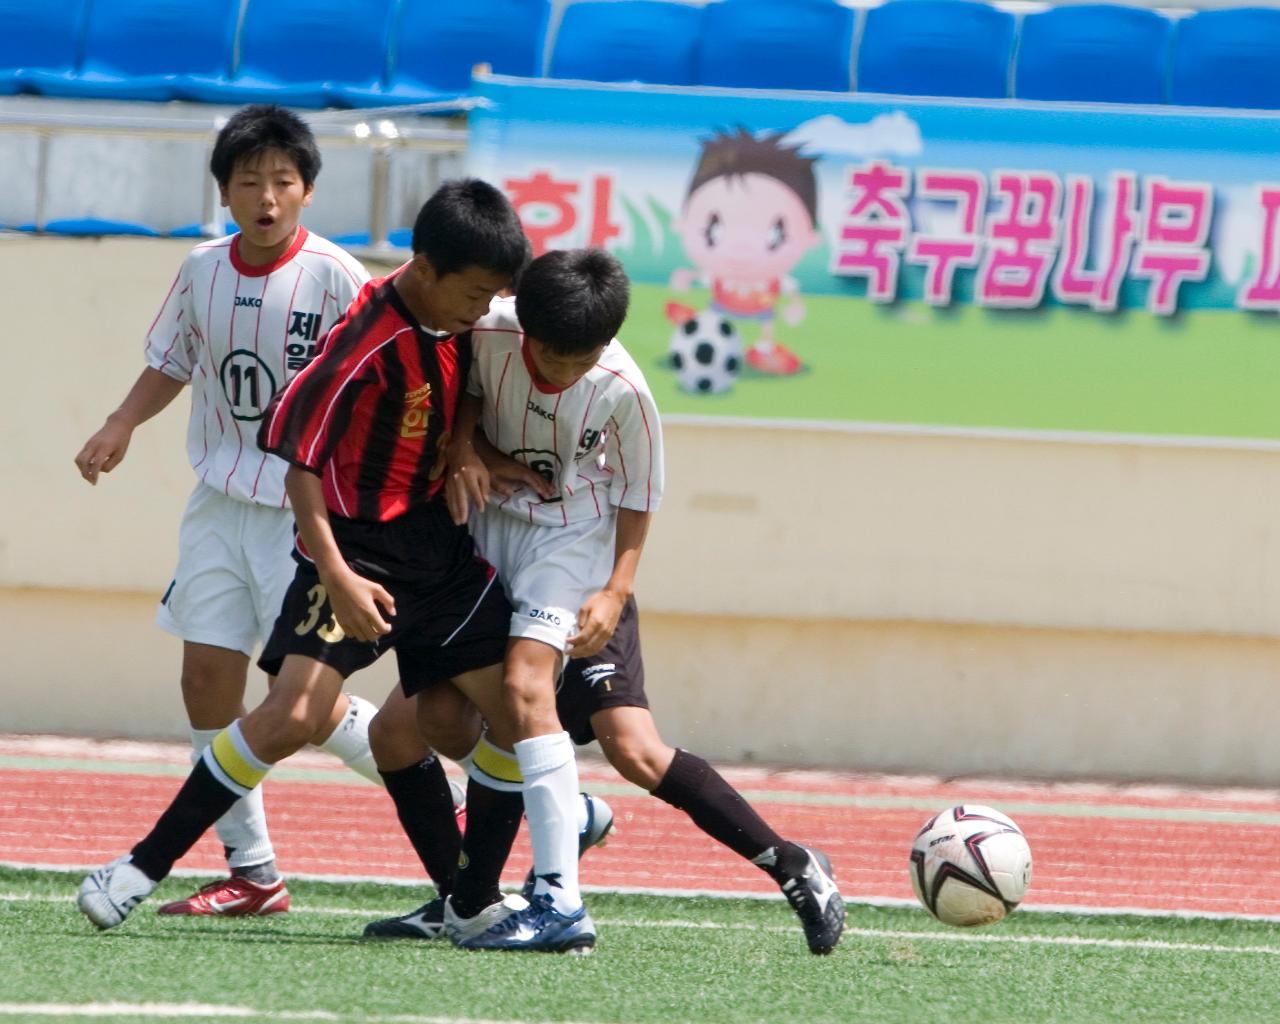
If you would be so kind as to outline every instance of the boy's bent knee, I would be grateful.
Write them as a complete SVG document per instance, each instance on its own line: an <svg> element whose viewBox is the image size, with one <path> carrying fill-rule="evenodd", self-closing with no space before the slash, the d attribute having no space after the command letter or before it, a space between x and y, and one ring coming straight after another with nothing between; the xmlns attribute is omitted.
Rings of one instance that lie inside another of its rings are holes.
<svg viewBox="0 0 1280 1024"><path fill-rule="evenodd" d="M674 758L674 749L659 741L655 742L640 738L615 739L611 741L601 740L601 747L611 765L629 782L647 791L651 791L658 786Z"/></svg>
<svg viewBox="0 0 1280 1024"><path fill-rule="evenodd" d="M379 770L384 772L400 769L420 762L431 754L431 747L419 732L412 704L406 704L388 708L385 704L370 722L368 736L370 749Z"/></svg>
<svg viewBox="0 0 1280 1024"><path fill-rule="evenodd" d="M242 732L252 751L263 761L275 763L295 753L308 744L327 723L327 714L313 713L308 708L296 707L289 708L273 707L268 703L257 708L242 720Z"/></svg>
<svg viewBox="0 0 1280 1024"><path fill-rule="evenodd" d="M518 638L509 647L505 669L503 705L513 719L510 724L518 740L561 730L555 706L555 680L560 670L562 653L550 645L527 638Z"/></svg>

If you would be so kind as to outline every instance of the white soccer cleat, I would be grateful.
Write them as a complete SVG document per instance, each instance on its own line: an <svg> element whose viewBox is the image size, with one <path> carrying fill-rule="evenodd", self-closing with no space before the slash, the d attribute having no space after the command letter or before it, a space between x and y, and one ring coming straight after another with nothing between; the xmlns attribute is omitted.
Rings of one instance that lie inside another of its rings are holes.
<svg viewBox="0 0 1280 1024"><path fill-rule="evenodd" d="M100 929L105 930L119 925L136 905L152 893L158 884L131 863L131 855L127 854L92 872L80 885L77 901L78 908Z"/></svg>
<svg viewBox="0 0 1280 1024"><path fill-rule="evenodd" d="M451 898L445 901L443 918L445 932L449 939L456 945L475 938L513 914L526 908L529 904L521 895L512 893L485 908L473 917L465 918L458 916L454 911Z"/></svg>

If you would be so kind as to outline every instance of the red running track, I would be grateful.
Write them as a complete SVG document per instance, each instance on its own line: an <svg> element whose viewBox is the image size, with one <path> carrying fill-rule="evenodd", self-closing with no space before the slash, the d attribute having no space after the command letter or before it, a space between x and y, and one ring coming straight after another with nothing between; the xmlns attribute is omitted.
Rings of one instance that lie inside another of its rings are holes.
<svg viewBox="0 0 1280 1024"><path fill-rule="evenodd" d="M854 901L912 901L906 866L911 838L930 813L957 803L983 803L1011 812L1028 837L1034 856L1034 878L1025 906L1280 916L1280 792L913 778L818 772L723 769L781 835L815 844L831 855L843 894ZM181 746L101 743L30 737L0 737L0 863L81 868L102 863L125 851L146 832L177 790L189 755ZM298 755L264 785L270 825L280 864L290 874L414 880L422 873L385 794L341 769L321 754ZM603 761L582 760L583 787L604 793L616 813L618 835L584 861L582 882L590 888L777 895L769 878L701 833L680 812L624 784ZM212 832L179 864L179 869L221 874L224 861ZM530 860L523 833L512 859L507 881L516 886Z"/></svg>

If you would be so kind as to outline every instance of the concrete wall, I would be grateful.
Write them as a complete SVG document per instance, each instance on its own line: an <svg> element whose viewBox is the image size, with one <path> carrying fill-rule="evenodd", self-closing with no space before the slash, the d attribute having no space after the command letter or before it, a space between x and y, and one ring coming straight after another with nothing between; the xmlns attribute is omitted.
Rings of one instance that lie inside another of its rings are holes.
<svg viewBox="0 0 1280 1024"><path fill-rule="evenodd" d="M645 556L640 585L651 696L666 737L714 758L950 774L992 772L1273 784L1280 775L1280 752L1270 740L1280 659L1280 453L1265 449L669 422L669 495ZM184 402L138 432L125 464L93 490L78 479L70 459L141 369L141 337L187 246L155 240L76 241L0 237L0 279L5 285L3 416L0 607L18 642L6 661L0 730L148 736L180 736L184 724L176 686L178 644L150 625L152 605L173 569L177 523L192 480L183 455ZM390 664L354 681L355 690L377 699L394 682Z"/></svg>

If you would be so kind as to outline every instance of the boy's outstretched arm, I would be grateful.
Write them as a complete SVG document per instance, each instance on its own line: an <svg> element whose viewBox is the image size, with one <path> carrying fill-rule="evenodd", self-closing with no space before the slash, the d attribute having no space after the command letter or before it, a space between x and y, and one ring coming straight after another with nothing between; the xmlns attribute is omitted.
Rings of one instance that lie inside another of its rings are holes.
<svg viewBox="0 0 1280 1024"><path fill-rule="evenodd" d="M358 575L348 566L339 549L333 533L324 499L322 481L313 472L291 465L285 477L285 486L293 508L298 531L314 563L338 624L346 634L362 641L373 642L391 629L383 614L395 616L394 599L381 585Z"/></svg>
<svg viewBox="0 0 1280 1024"><path fill-rule="evenodd" d="M108 416L103 426L89 438L74 459L82 477L91 484L96 485L99 472L110 472L123 460L129 446L134 429L166 408L185 387L185 383L151 367L145 367L119 407Z"/></svg>
<svg viewBox="0 0 1280 1024"><path fill-rule="evenodd" d="M451 517L457 525L467 523L471 502L475 504L478 511L483 509L491 489L506 497L521 485L529 487L546 499L554 497L555 489L552 484L530 467L504 454L494 447L477 427L482 401L478 396L465 394L460 399L452 437L446 456L449 468L445 494Z"/></svg>
<svg viewBox="0 0 1280 1024"><path fill-rule="evenodd" d="M461 525L467 522L471 503L481 510L487 501L489 489L489 472L475 451L474 439L483 401L480 396L464 392L459 398L451 437L446 453L448 472L445 488L446 505L455 524Z"/></svg>
<svg viewBox="0 0 1280 1024"><path fill-rule="evenodd" d="M603 589L584 601L578 615L578 632L569 638L569 657L587 657L598 653L610 639L617 625L623 606L634 591L634 581L652 513L619 507L617 512L614 569Z"/></svg>

